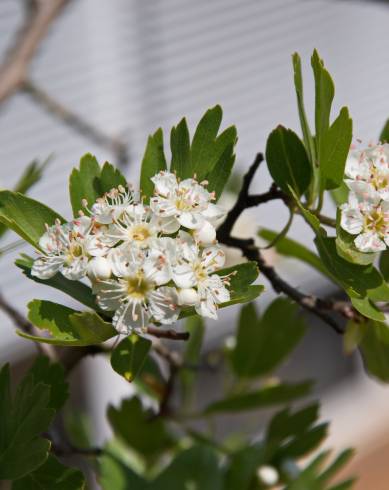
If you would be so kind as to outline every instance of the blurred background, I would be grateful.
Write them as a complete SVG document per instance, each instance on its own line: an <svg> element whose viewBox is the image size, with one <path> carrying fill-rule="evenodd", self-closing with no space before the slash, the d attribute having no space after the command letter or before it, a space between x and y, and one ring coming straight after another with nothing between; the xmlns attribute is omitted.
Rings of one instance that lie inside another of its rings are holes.
<svg viewBox="0 0 389 490"><path fill-rule="evenodd" d="M0 187L11 187L30 160L52 158L43 178L30 194L70 218L67 183L70 171L84 153L93 152L100 161L108 160L121 166L127 177L136 183L147 135L162 126L167 144L170 127L186 115L191 129L206 109L219 103L224 109L223 126L235 124L238 130L237 165L231 188L238 188L240 175L244 173L258 151L264 151L267 135L279 122L294 129L299 129L290 56L296 50L302 56L307 110L312 117L313 91L310 58L313 48L318 49L335 81L335 109L347 104L354 121L354 137L365 141L376 140L389 112L389 2L341 0L159 0L75 0L68 1L51 26L29 65L27 89L18 91L0 101ZM322 417L332 422L328 445L337 449L353 445L359 451L350 470L360 475L358 490L387 490L389 447L389 391L364 375L358 356L344 356L340 339L327 327L310 318L310 332L280 374L291 379L316 378L316 392L323 401ZM98 358L85 360L73 375L77 393L73 401L78 408L91 414L97 444L105 440L108 430L104 418L107 401L117 402L129 389L127 384ZM30 252L27 247L0 257L0 290L20 311L25 312L27 302L34 298L52 299L68 304L66 298L24 278L12 262L20 251ZM38 1L0 0L0 56L6 60L25 20ZM323 278L303 266L269 254L269 258L294 285L304 290L324 296L336 293ZM261 226L280 230L288 218L280 204L271 203L243 215L235 233L251 237ZM29 342L18 338L8 317L1 314L1 335L0 362L24 363L36 352ZM222 314L219 322L209 323L207 347L208 353L235 328L237 312ZM296 219L290 234L312 248L312 234L301 220ZM256 192L266 191L271 181L263 167L254 182ZM207 377L202 384L201 398L215 389L219 379ZM261 309L275 297L269 286L257 305ZM258 413L244 422L253 430L261 430ZM227 208L233 201L233 193L225 194L222 201ZM239 427L240 421L235 418L224 422ZM333 213L332 203L327 203L327 213ZM7 239L11 244L16 237L9 235ZM228 259L237 260L232 250Z"/></svg>

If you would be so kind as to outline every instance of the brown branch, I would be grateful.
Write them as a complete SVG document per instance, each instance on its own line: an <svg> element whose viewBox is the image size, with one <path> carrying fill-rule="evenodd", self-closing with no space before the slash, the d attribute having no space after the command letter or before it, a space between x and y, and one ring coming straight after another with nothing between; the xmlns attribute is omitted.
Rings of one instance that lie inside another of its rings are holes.
<svg viewBox="0 0 389 490"><path fill-rule="evenodd" d="M146 328L146 333L147 333L158 338L163 338L173 340L181 340L185 341L189 339L190 335L188 332L178 332L172 329L166 329L166 330L155 327L150 326Z"/></svg>
<svg viewBox="0 0 389 490"><path fill-rule="evenodd" d="M119 166L124 167L128 164L129 158L127 145L122 141L117 138L108 135L97 127L89 122L80 115L72 111L56 100L34 82L28 79L24 83L22 87L26 93L38 104L45 110L60 120L66 125L78 133L86 137L96 144L114 153L116 158L116 162Z"/></svg>
<svg viewBox="0 0 389 490"><path fill-rule="evenodd" d="M318 317L334 329L337 333L342 334L343 330L328 311L336 312L347 318L360 319L359 313L347 302L336 302L323 300L312 295L304 294L281 278L275 269L267 263L259 249L255 245L253 239L241 239L231 236L232 229L242 212L253 205L253 196L249 196L249 188L256 171L263 160L262 154L258 154L254 162L245 176L243 181L243 185L235 205L228 214L226 219L217 232L217 237L220 243L240 249L245 257L249 260L256 261L261 272L269 281L276 292L283 293L292 299L302 307ZM255 197L258 204L272 200L281 198L287 203L284 196L280 194L276 187L272 186L270 190L266 193Z"/></svg>
<svg viewBox="0 0 389 490"><path fill-rule="evenodd" d="M29 66L41 42L46 35L50 26L65 6L71 0L35 0L33 8L27 9L27 14L24 24L15 38L14 43L8 51L7 57L0 68L0 103L20 89L26 80Z"/></svg>

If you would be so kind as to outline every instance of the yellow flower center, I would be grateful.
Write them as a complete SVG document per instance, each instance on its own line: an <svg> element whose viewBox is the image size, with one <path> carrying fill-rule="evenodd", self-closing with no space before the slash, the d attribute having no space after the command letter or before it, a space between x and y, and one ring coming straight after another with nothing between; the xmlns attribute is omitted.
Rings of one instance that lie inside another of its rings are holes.
<svg viewBox="0 0 389 490"><path fill-rule="evenodd" d="M67 264L70 265L75 258L81 257L84 253L84 252L83 248L81 244L77 242L74 242L70 244L68 252L66 259Z"/></svg>
<svg viewBox="0 0 389 490"><path fill-rule="evenodd" d="M386 234L387 228L387 224L385 220L384 215L380 208L375 209L377 210L372 211L369 215L365 215L364 220L364 229L368 231L375 231L382 235Z"/></svg>
<svg viewBox="0 0 389 490"><path fill-rule="evenodd" d="M145 279L142 272L138 272L135 276L129 277L127 280L127 294L134 299L141 299L139 300L145 299L148 292L153 288L153 284Z"/></svg>
<svg viewBox="0 0 389 490"><path fill-rule="evenodd" d="M194 266L194 271L196 279L200 282L201 281L205 280L208 276L204 268L200 262Z"/></svg>
<svg viewBox="0 0 389 490"><path fill-rule="evenodd" d="M130 239L135 241L142 242L147 240L151 235L149 228L149 227L143 224L138 224L140 225L135 225L129 229L129 235Z"/></svg>

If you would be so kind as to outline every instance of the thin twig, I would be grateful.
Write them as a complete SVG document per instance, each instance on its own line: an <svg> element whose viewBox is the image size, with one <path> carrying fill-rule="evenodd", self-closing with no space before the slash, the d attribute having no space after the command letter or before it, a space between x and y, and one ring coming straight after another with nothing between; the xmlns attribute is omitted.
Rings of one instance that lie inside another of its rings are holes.
<svg viewBox="0 0 389 490"><path fill-rule="evenodd" d="M263 154L258 154L255 159L244 178L242 188L235 204L228 214L226 219L222 225L218 229L217 236L220 243L240 249L245 257L249 260L256 261L261 272L269 281L276 292L285 294L305 309L316 315L340 334L344 333L342 329L328 311L336 312L347 318L354 318L358 319L361 316L352 307L348 302L336 302L323 300L312 295L304 294L281 278L273 266L269 265L252 239L241 239L231 236L232 230L237 220L243 211L253 205L253 196L249 196L249 188L256 171L263 160ZM255 201L259 204L275 199L282 198L286 204L285 196L279 193L274 184L267 193L255 196Z"/></svg>
<svg viewBox="0 0 389 490"><path fill-rule="evenodd" d="M107 149L115 154L117 164L124 168L128 163L129 158L127 145L122 141L115 137L108 135L97 127L78 114L72 111L56 100L34 82L28 79L24 83L22 87L26 93L38 104L45 110L56 117L69 127L78 133L86 137L96 144Z"/></svg>
<svg viewBox="0 0 389 490"><path fill-rule="evenodd" d="M29 66L42 40L46 35L50 26L65 6L71 0L35 0L31 8L26 9L26 15L24 23L15 37L13 44L8 50L6 58L0 68L0 103L12 95L21 88L26 79Z"/></svg>
<svg viewBox="0 0 389 490"><path fill-rule="evenodd" d="M147 333L158 338L163 338L173 340L181 340L185 341L189 339L190 335L189 332L178 332L172 329L168 329L166 330L155 327L149 326L146 330Z"/></svg>

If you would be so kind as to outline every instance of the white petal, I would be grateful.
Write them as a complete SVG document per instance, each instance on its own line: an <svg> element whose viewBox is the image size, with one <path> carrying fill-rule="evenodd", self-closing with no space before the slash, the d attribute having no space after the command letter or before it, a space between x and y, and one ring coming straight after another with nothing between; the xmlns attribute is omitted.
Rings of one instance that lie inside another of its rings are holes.
<svg viewBox="0 0 389 490"><path fill-rule="evenodd" d="M205 219L200 212L182 212L177 218L181 225L189 229L197 229L201 227L202 227L205 222Z"/></svg>
<svg viewBox="0 0 389 490"><path fill-rule="evenodd" d="M149 310L153 318L158 322L165 324L170 324L177 321L179 313L178 302L178 297L176 289L171 287L162 287L148 294Z"/></svg>
<svg viewBox="0 0 389 490"><path fill-rule="evenodd" d="M366 156L364 158L364 151L358 150L350 151L348 158L347 158L345 170L346 175L352 179L360 178L365 180L369 178L370 174L370 164Z"/></svg>
<svg viewBox="0 0 389 490"><path fill-rule="evenodd" d="M92 256L96 257L100 257L106 255L109 250L109 248L107 245L103 243L102 238L104 238L99 235L90 235L85 239L84 244L84 246L86 253Z"/></svg>
<svg viewBox="0 0 389 490"><path fill-rule="evenodd" d="M205 317L217 320L217 309L216 305L212 300L212 299L208 297L206 298L201 300L199 304L195 306L195 309L198 314L204 317Z"/></svg>
<svg viewBox="0 0 389 490"><path fill-rule="evenodd" d="M362 252L378 252L386 249L386 244L378 237L377 233L371 232L367 232L359 235L354 241L356 248Z"/></svg>
<svg viewBox="0 0 389 490"><path fill-rule="evenodd" d="M198 243L203 246L205 245L209 245L215 242L216 238L216 231L214 227L210 222L206 221L200 229L194 230L193 235Z"/></svg>
<svg viewBox="0 0 389 490"><path fill-rule="evenodd" d="M380 199L379 193L375 189L372 184L363 181L349 180L345 180L345 182L350 189L350 190L354 192L358 199L376 205L379 203Z"/></svg>
<svg viewBox="0 0 389 490"><path fill-rule="evenodd" d="M180 288L190 288L196 285L196 278L192 268L189 264L180 264L173 268L172 274L172 278L176 285Z"/></svg>
<svg viewBox="0 0 389 490"><path fill-rule="evenodd" d="M31 275L39 278L45 280L49 279L55 275L58 272L64 261L63 257L52 256L54 257L45 257L39 258L35 260L31 270Z"/></svg>
<svg viewBox="0 0 389 490"><path fill-rule="evenodd" d="M154 213L158 216L164 217L168 217L175 216L178 212L177 208L174 202L169 199L162 197L157 196L150 199L150 207Z"/></svg>
<svg viewBox="0 0 389 490"><path fill-rule="evenodd" d="M353 235L359 234L362 230L363 226L363 217L359 209L350 206L347 204L341 208L341 227L349 233Z"/></svg>
<svg viewBox="0 0 389 490"><path fill-rule="evenodd" d="M178 186L176 177L173 173L167 172L162 171L150 179L155 185L154 191L161 196L166 197L174 192Z"/></svg>
<svg viewBox="0 0 389 490"><path fill-rule="evenodd" d="M165 284L171 280L171 274L169 264L165 257L159 253L157 253L156 256L153 255L146 258L142 266L144 273L146 279L151 281L158 285L162 285Z"/></svg>
<svg viewBox="0 0 389 490"><path fill-rule="evenodd" d="M70 264L64 264L61 269L61 273L68 279L73 280L78 280L82 278L86 275L86 271L88 263L88 258L81 256L81 257L74 258Z"/></svg>
<svg viewBox="0 0 389 490"><path fill-rule="evenodd" d="M209 203L207 207L203 212L202 210L202 214L206 219L211 221L211 222L222 218L226 215L226 211L220 207L212 203Z"/></svg>
<svg viewBox="0 0 389 490"><path fill-rule="evenodd" d="M221 248L217 246L208 247L203 250L202 255L202 265L207 271L209 273L213 272L219 269L224 266L225 260L225 253Z"/></svg>
<svg viewBox="0 0 389 490"><path fill-rule="evenodd" d="M146 326L149 321L150 315L145 311L140 303L133 302L135 303L125 303L120 306L115 312L112 322L113 325L118 332L128 335L134 328L138 328Z"/></svg>
<svg viewBox="0 0 389 490"><path fill-rule="evenodd" d="M94 284L93 290L97 298L97 302L101 309L108 311L114 311L118 309L122 304L120 300L125 294L123 286L119 281L113 280L104 280L106 281L101 281Z"/></svg>
<svg viewBox="0 0 389 490"><path fill-rule="evenodd" d="M174 233L178 231L180 227L180 224L174 216L163 218L165 217L159 217L156 222L156 223L158 227L163 233L170 234Z"/></svg>

